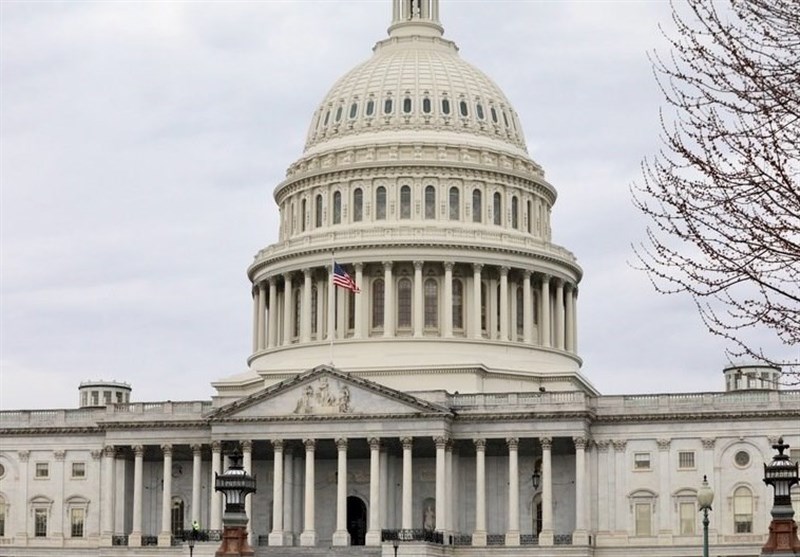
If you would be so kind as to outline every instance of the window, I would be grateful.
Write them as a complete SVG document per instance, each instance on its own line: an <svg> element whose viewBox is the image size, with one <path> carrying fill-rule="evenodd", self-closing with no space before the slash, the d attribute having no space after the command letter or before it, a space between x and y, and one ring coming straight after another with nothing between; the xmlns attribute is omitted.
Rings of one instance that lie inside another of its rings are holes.
<svg viewBox="0 0 800 557"><path fill-rule="evenodd" d="M181 536L184 529L184 502L179 498L173 498L172 502L170 519L172 536Z"/></svg>
<svg viewBox="0 0 800 557"><path fill-rule="evenodd" d="M412 323L412 285L411 280L407 278L402 278L398 283L398 307L397 324L398 328L410 328Z"/></svg>
<svg viewBox="0 0 800 557"><path fill-rule="evenodd" d="M341 224L341 192L335 191L333 197L333 224Z"/></svg>
<svg viewBox="0 0 800 557"><path fill-rule="evenodd" d="M318 228L322 226L323 216L323 210L322 195L318 194L315 199L315 227Z"/></svg>
<svg viewBox="0 0 800 557"><path fill-rule="evenodd" d="M315 335L318 331L317 317L319 298L318 299L319 294L318 290L316 286L312 286L311 303L311 333Z"/></svg>
<svg viewBox="0 0 800 557"><path fill-rule="evenodd" d="M463 289L463 282L458 279L454 279L452 283L452 320L453 328L458 329L463 329L464 325L464 315L463 306L464 302Z"/></svg>
<svg viewBox="0 0 800 557"><path fill-rule="evenodd" d="M450 114L451 111L450 102L447 98L443 98L441 102L442 112L446 116Z"/></svg>
<svg viewBox="0 0 800 557"><path fill-rule="evenodd" d="M112 401L111 396L112 393L109 391L105 391L104 390L103 395L104 404L107 405L111 404Z"/></svg>
<svg viewBox="0 0 800 557"><path fill-rule="evenodd" d="M524 293L522 288L517 288L515 296L516 300L516 328L515 328L517 336L523 335L524 319Z"/></svg>
<svg viewBox="0 0 800 557"><path fill-rule="evenodd" d="M740 467L747 467L750 463L750 456L748 452L743 450L735 452L734 460L736 465Z"/></svg>
<svg viewBox="0 0 800 557"><path fill-rule="evenodd" d="M5 537L6 512L6 505L4 497L0 497L0 538Z"/></svg>
<svg viewBox="0 0 800 557"><path fill-rule="evenodd" d="M381 186L376 189L376 220L386 220L386 187Z"/></svg>
<svg viewBox="0 0 800 557"><path fill-rule="evenodd" d="M459 104L460 113L462 117L467 117L468 115L468 106L466 101L462 100L461 100Z"/></svg>
<svg viewBox="0 0 800 557"><path fill-rule="evenodd" d="M482 282L481 287L481 330L485 335L488 329L487 318L487 286L485 282Z"/></svg>
<svg viewBox="0 0 800 557"><path fill-rule="evenodd" d="M651 512L652 503L634 503L635 533L636 536L648 536L652 535Z"/></svg>
<svg viewBox="0 0 800 557"><path fill-rule="evenodd" d="M301 202L301 231L305 231L306 229L307 206L307 202L305 198Z"/></svg>
<svg viewBox="0 0 800 557"><path fill-rule="evenodd" d="M71 466L71 474L72 478L86 478L86 466L84 462L73 462Z"/></svg>
<svg viewBox="0 0 800 557"><path fill-rule="evenodd" d="M328 125L330 117L330 110L328 110L325 115L323 125L326 126Z"/></svg>
<svg viewBox="0 0 800 557"><path fill-rule="evenodd" d="M387 98L384 103L384 114L387 115L391 114L393 110L393 102L391 98Z"/></svg>
<svg viewBox="0 0 800 557"><path fill-rule="evenodd" d="M435 188L430 185L425 188L425 219L435 219L435 209L436 197Z"/></svg>
<svg viewBox="0 0 800 557"><path fill-rule="evenodd" d="M34 508L34 537L47 537L48 510L44 508Z"/></svg>
<svg viewBox="0 0 800 557"><path fill-rule="evenodd" d="M375 105L374 100L371 99L367 101L366 108L366 116L370 117L374 115L374 111Z"/></svg>
<svg viewBox="0 0 800 557"><path fill-rule="evenodd" d="M678 469L695 469L695 451L680 451L678 454Z"/></svg>
<svg viewBox="0 0 800 557"><path fill-rule="evenodd" d="M484 110L481 103L477 103L476 108L476 114L478 119L483 121L485 117Z"/></svg>
<svg viewBox="0 0 800 557"><path fill-rule="evenodd" d="M741 486L735 490L733 503L734 511L734 533L740 534L743 533L752 533L753 505L752 493L747 487Z"/></svg>
<svg viewBox="0 0 800 557"><path fill-rule="evenodd" d="M354 330L355 326L355 318L356 314L355 309L355 293L347 290L343 292L347 297L347 314L348 330L350 331Z"/></svg>
<svg viewBox="0 0 800 557"><path fill-rule="evenodd" d="M533 219L532 210L532 203L529 199L527 202L527 232L530 233L532 232L532 223Z"/></svg>
<svg viewBox="0 0 800 557"><path fill-rule="evenodd" d="M411 219L411 187L406 185L401 187L400 194L400 219Z"/></svg>
<svg viewBox="0 0 800 557"><path fill-rule="evenodd" d="M298 338L300 336L301 314L301 293L299 288L292 291L293 301L293 306L292 333L294 338Z"/></svg>
<svg viewBox="0 0 800 557"><path fill-rule="evenodd" d="M495 192L493 198L493 211L494 213L493 217L495 225L502 225L502 198L500 192Z"/></svg>
<svg viewBox="0 0 800 557"><path fill-rule="evenodd" d="M634 470L649 470L651 466L650 457L650 453L634 453Z"/></svg>
<svg viewBox="0 0 800 557"><path fill-rule="evenodd" d="M517 229L519 228L519 214L518 199L515 195L512 198L512 208L511 206L512 211L511 215L512 221L512 228Z"/></svg>
<svg viewBox="0 0 800 557"><path fill-rule="evenodd" d="M2 479L5 475L6 471L5 467L1 462L0 465L0 479Z"/></svg>
<svg viewBox="0 0 800 557"><path fill-rule="evenodd" d="M372 285L372 328L382 328L384 323L384 281L381 279L376 279Z"/></svg>
<svg viewBox="0 0 800 557"><path fill-rule="evenodd" d="M438 285L435 279L430 278L424 281L424 324L426 328L434 328L438 327Z"/></svg>
<svg viewBox="0 0 800 557"><path fill-rule="evenodd" d="M339 122L341 120L343 109L342 105L338 106L335 115L335 122Z"/></svg>
<svg viewBox="0 0 800 557"><path fill-rule="evenodd" d="M355 188L353 195L353 218L354 222L358 222L362 221L363 217L363 190L360 188Z"/></svg>
<svg viewBox="0 0 800 557"><path fill-rule="evenodd" d="M412 111L412 101L410 97L405 97L403 100L403 112L406 114L410 114Z"/></svg>
<svg viewBox="0 0 800 557"><path fill-rule="evenodd" d="M697 515L694 502L679 502L679 509L680 533L682 535L694 535L695 533L696 517Z"/></svg>
<svg viewBox="0 0 800 557"><path fill-rule="evenodd" d="M510 127L507 115L505 111L502 111L502 114L504 122L506 128Z"/></svg>
<svg viewBox="0 0 800 557"><path fill-rule="evenodd" d="M351 105L349 113L349 118L354 120L357 114L357 109L358 107L357 102L353 102Z"/></svg>
<svg viewBox="0 0 800 557"><path fill-rule="evenodd" d="M472 218L473 222L478 223L482 222L482 192L478 189L474 189L472 193Z"/></svg>
<svg viewBox="0 0 800 557"><path fill-rule="evenodd" d="M490 106L490 112L493 123L497 124L498 123L498 119L497 112L494 106Z"/></svg>
<svg viewBox="0 0 800 557"><path fill-rule="evenodd" d="M37 462L35 465L35 478L40 479L44 479L49 478L49 463L45 462Z"/></svg>
<svg viewBox="0 0 800 557"><path fill-rule="evenodd" d="M460 195L458 187L451 187L449 191L449 216L450 220L460 220Z"/></svg>
<svg viewBox="0 0 800 557"><path fill-rule="evenodd" d="M427 114L431 114L432 106L430 98L426 97L423 100L422 107L423 113Z"/></svg>
<svg viewBox="0 0 800 557"><path fill-rule="evenodd" d="M71 537L76 538L84 537L85 508L71 508L69 513L70 521L70 533Z"/></svg>
<svg viewBox="0 0 800 557"><path fill-rule="evenodd" d="M93 391L91 392L92 406L99 406L99 392L97 391Z"/></svg>

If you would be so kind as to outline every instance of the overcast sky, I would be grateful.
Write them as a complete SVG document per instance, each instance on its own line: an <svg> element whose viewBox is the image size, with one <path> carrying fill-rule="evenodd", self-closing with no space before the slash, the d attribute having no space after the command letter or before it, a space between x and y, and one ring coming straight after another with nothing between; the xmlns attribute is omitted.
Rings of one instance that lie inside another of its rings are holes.
<svg viewBox="0 0 800 557"><path fill-rule="evenodd" d="M257 250L277 240L278 215L271 196L289 164L299 157L312 113L336 78L369 56L374 42L385 37L391 10L389 0L309 2L2 2L1 122L2 126L2 367L0 408L75 407L81 380L114 379L132 383L134 400L199 399L211 397L210 381L244 371L252 342L250 285L244 272ZM494 78L520 114L531 154L560 193L553 215L554 241L574 251L585 272L579 299L579 347L585 374L604 394L722 389L725 344L706 333L690 299L656 295L644 274L630 268L632 243L642 240L646 224L630 202L629 186L640 176L640 161L659 149L659 107L663 104L646 54L669 51L657 25L670 26L670 4L660 1L443 1L440 10L446 36L458 42L462 56Z"/></svg>

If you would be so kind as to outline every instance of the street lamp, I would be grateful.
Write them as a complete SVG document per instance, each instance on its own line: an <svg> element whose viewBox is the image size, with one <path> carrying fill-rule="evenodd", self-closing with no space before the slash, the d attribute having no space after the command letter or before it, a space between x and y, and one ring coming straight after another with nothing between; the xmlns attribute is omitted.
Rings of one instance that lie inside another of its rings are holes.
<svg viewBox="0 0 800 557"><path fill-rule="evenodd" d="M256 480L245 471L241 464L241 456L237 450L231 456L231 463L228 469L221 475L215 472L215 490L223 493L226 502L222 520L223 524L223 537L221 546L216 553L216 557L252 557L254 553L247 540L247 526L248 520L245 510L245 500L247 495L256 492Z"/></svg>
<svg viewBox="0 0 800 557"><path fill-rule="evenodd" d="M195 546L196 541L197 533L195 529L191 529L189 537L188 540L188 544L190 551L190 557L193 557L193 550Z"/></svg>
<svg viewBox="0 0 800 557"><path fill-rule="evenodd" d="M784 443L782 438L779 438L777 443L771 447L778 451L769 464L764 464L764 483L774 488L774 503L771 511L772 519L769 528L769 536L766 543L762 549L761 555L795 555L800 553L800 540L797 535L797 524L794 520L794 513L791 501L791 487L800 482L800 478L798 474L798 463L792 463L788 455L783 454L790 446Z"/></svg>
<svg viewBox="0 0 800 557"><path fill-rule="evenodd" d="M538 468L533 472L532 477L532 485L535 491L539 488L541 478L541 474Z"/></svg>
<svg viewBox="0 0 800 557"><path fill-rule="evenodd" d="M703 512L703 557L709 557L708 527L709 525L708 511L712 510L712 504L714 497L714 493L708 483L706 475L704 475L702 484L697 493L697 500L700 508Z"/></svg>
<svg viewBox="0 0 800 557"><path fill-rule="evenodd" d="M398 539L394 539L393 541L394 557L397 557L398 553L399 544L399 540Z"/></svg>

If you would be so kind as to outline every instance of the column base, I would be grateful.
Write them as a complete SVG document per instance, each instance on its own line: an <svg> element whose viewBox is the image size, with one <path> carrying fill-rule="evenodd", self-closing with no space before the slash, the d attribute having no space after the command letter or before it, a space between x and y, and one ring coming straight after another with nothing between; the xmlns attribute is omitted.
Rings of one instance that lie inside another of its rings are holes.
<svg viewBox="0 0 800 557"><path fill-rule="evenodd" d="M158 536L157 546L162 547L162 546L166 547L171 547L172 543L172 532L161 532Z"/></svg>
<svg viewBox="0 0 800 557"><path fill-rule="evenodd" d="M293 541L291 533L284 531L272 531L268 536L268 546L289 546L293 545Z"/></svg>
<svg viewBox="0 0 800 557"><path fill-rule="evenodd" d="M487 531L477 531L472 533L472 545L474 546L485 547L487 544Z"/></svg>
<svg viewBox="0 0 800 557"><path fill-rule="evenodd" d="M366 533L365 540L365 545L370 546L381 546L381 532L378 530L371 530Z"/></svg>
<svg viewBox="0 0 800 557"><path fill-rule="evenodd" d="M505 536L505 546L520 546L520 532L517 530L513 531L508 531Z"/></svg>
<svg viewBox="0 0 800 557"><path fill-rule="evenodd" d="M316 531L303 531L300 536L300 546L315 546L317 542L317 536Z"/></svg>
<svg viewBox="0 0 800 557"><path fill-rule="evenodd" d="M349 546L351 541L349 532L345 530L344 531L338 530L333 533L332 539L332 546Z"/></svg>
<svg viewBox="0 0 800 557"><path fill-rule="evenodd" d="M576 530L573 532L572 545L589 545L589 533L585 530Z"/></svg>
<svg viewBox="0 0 800 557"><path fill-rule="evenodd" d="M129 534L128 541L128 547L141 547L142 539L142 532L133 532Z"/></svg>
<svg viewBox="0 0 800 557"><path fill-rule="evenodd" d="M554 532L551 530L542 530L538 537L538 546L554 546Z"/></svg>

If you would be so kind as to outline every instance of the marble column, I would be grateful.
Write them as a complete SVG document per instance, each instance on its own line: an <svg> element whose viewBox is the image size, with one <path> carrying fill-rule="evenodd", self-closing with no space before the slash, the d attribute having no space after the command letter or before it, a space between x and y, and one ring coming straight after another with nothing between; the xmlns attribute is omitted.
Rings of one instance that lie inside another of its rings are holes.
<svg viewBox="0 0 800 557"><path fill-rule="evenodd" d="M102 520L101 541L101 545L111 545L114 533L114 484L114 462L116 450L114 446L109 445L103 448L102 457L102 496L101 503L102 507L101 514Z"/></svg>
<svg viewBox="0 0 800 557"><path fill-rule="evenodd" d="M476 452L476 480L475 529L472 536L472 546L487 546L486 518L486 500L485 477L485 459L486 439L474 439L474 443Z"/></svg>
<svg viewBox="0 0 800 557"><path fill-rule="evenodd" d="M453 262L446 262L443 264L445 273L444 288L443 321L443 337L448 338L453 336L453 269L454 265ZM462 302L462 312L463 310L463 300Z"/></svg>
<svg viewBox="0 0 800 557"><path fill-rule="evenodd" d="M423 261L413 261L414 271L413 322L413 336L422 338L424 325L424 305L422 272L424 263Z"/></svg>
<svg viewBox="0 0 800 557"><path fill-rule="evenodd" d="M555 300L555 333L554 346L559 349L564 349L565 316L564 293L564 281L561 279L557 279L556 283Z"/></svg>
<svg viewBox="0 0 800 557"><path fill-rule="evenodd" d="M283 449L283 477L282 481L283 485L283 500L282 498L283 506L282 514L285 545L292 545L294 540L294 526L293 513L295 475L294 471L295 465L293 451L290 446Z"/></svg>
<svg viewBox="0 0 800 557"><path fill-rule="evenodd" d="M472 326L472 337L478 339L482 338L481 315L482 310L481 291L481 272L483 265L479 264L473 264L473 295Z"/></svg>
<svg viewBox="0 0 800 557"><path fill-rule="evenodd" d="M599 510L597 517L598 536L602 534L608 534L609 530L609 514L607 510L610 504L609 495L609 485L608 480L609 476L608 457L608 453L610 442L606 440L595 441L597 457L597 476L598 480L597 491L598 502L597 506Z"/></svg>
<svg viewBox="0 0 800 557"><path fill-rule="evenodd" d="M395 313L394 309L395 305L394 286L392 269L393 263L390 261L383 262L384 272L384 337L393 337L395 334Z"/></svg>
<svg viewBox="0 0 800 557"><path fill-rule="evenodd" d="M312 282L311 269L307 268L302 270L304 279L302 296L301 317L301 341L305 343L309 342L311 338L311 324L312 316L311 312Z"/></svg>
<svg viewBox="0 0 800 557"><path fill-rule="evenodd" d="M572 305L572 311L573 315L572 322L572 351L577 354L578 350L578 321L577 308L578 290L577 285L573 285L572 292L572 296L573 300Z"/></svg>
<svg viewBox="0 0 800 557"><path fill-rule="evenodd" d="M172 542L171 521L172 491L171 487L172 473L172 456L173 448L171 444L165 444L161 446L163 454L163 477L162 500L161 526L158 541L158 546L171 546Z"/></svg>
<svg viewBox="0 0 800 557"><path fill-rule="evenodd" d="M358 339L364 336L366 317L364 310L364 297L368 295L367 291L364 286L363 279L363 263L354 263L356 278L355 279L357 287L363 292L355 294L355 305L354 303L355 317L354 338Z"/></svg>
<svg viewBox="0 0 800 557"><path fill-rule="evenodd" d="M539 546L551 546L554 542L553 517L552 494L552 469L551 460L552 438L548 437L543 437L539 439L542 451L542 530L539 536Z"/></svg>
<svg viewBox="0 0 800 557"><path fill-rule="evenodd" d="M413 503L412 492L413 488L412 463L412 456L413 438L409 437L405 437L401 439L403 451L402 476L402 515L401 528L405 530L413 528L412 517Z"/></svg>
<svg viewBox="0 0 800 557"><path fill-rule="evenodd" d="M267 345L270 349L277 345L278 314L277 293L277 285L276 280L273 276L269 278L268 318L267 337L268 335Z"/></svg>
<svg viewBox="0 0 800 557"><path fill-rule="evenodd" d="M381 508L382 503L381 490L381 465L380 450L381 446L380 439L372 437L368 439L370 450L370 487L369 518L368 529L366 536L365 544L369 546L379 546L381 542Z"/></svg>
<svg viewBox="0 0 800 557"><path fill-rule="evenodd" d="M379 490L379 520L378 533L377 544L380 543L380 529L389 528L390 508L394 514L394 501L397 491L396 489L389 490L390 480L389 460L390 458L385 445L380 443L379 460L380 485Z"/></svg>
<svg viewBox="0 0 800 557"><path fill-rule="evenodd" d="M455 529L454 525L455 505L453 504L454 494L454 475L453 452L453 439L448 439L445 449L445 460L446 496L445 502L446 508L445 521L445 530L452 533Z"/></svg>
<svg viewBox="0 0 800 557"><path fill-rule="evenodd" d="M541 279L541 293L540 297L541 301L541 318L539 326L541 333L541 345L545 347L551 347L551 324L550 311L551 303L549 286L550 288L550 276L545 274Z"/></svg>
<svg viewBox="0 0 800 557"><path fill-rule="evenodd" d="M586 480L586 456L585 451L587 444L587 439L584 437L573 437L576 452L575 463L575 489L576 497L575 520L575 529L573 533L573 545L588 545L589 541L586 517L589 505L588 492L589 494L588 484Z"/></svg>
<svg viewBox="0 0 800 557"><path fill-rule="evenodd" d="M263 281L258 283L258 312L257 335L258 335L257 342L257 348L260 350L265 348L266 334L266 286Z"/></svg>
<svg viewBox="0 0 800 557"><path fill-rule="evenodd" d="M574 339L574 307L573 286L567 282L565 294L565 350L571 352L575 352Z"/></svg>
<svg viewBox="0 0 800 557"><path fill-rule="evenodd" d="M499 302L500 306L499 311L500 317L499 332L501 341L509 341L509 300L508 277L509 267L503 266L500 269L500 297Z"/></svg>
<svg viewBox="0 0 800 557"><path fill-rule="evenodd" d="M193 459L192 476L192 503L191 518L192 522L200 523L201 499L201 485L202 463L202 448L200 444L193 444L191 447Z"/></svg>
<svg viewBox="0 0 800 557"><path fill-rule="evenodd" d="M520 540L519 499L519 479L518 456L519 439L512 437L506 439L508 450L509 473L508 494L508 529L506 533L505 540L506 546L520 546Z"/></svg>
<svg viewBox="0 0 800 557"><path fill-rule="evenodd" d="M330 267L328 271L327 298L327 341L332 342L335 337L336 331L336 324L335 320L336 314L336 288L333 282L333 273Z"/></svg>
<svg viewBox="0 0 800 557"><path fill-rule="evenodd" d="M337 489L336 512L336 528L332 538L332 544L335 546L346 546L350 545L350 535L347 528L347 452L348 440L345 438L336 438L337 454Z"/></svg>
<svg viewBox="0 0 800 557"><path fill-rule="evenodd" d="M292 282L292 277L291 273L286 273L283 275L284 279L283 300L284 304L283 313L283 337L282 342L283 346L291 344L293 333L293 324L294 314L293 316L292 291L293 287Z"/></svg>
<svg viewBox="0 0 800 557"><path fill-rule="evenodd" d="M221 530L221 503L222 494L212 489L210 495L210 520L209 529L214 530ZM210 485L214 486L215 476L222 473L221 456L221 443L218 441L211 442L212 465Z"/></svg>
<svg viewBox="0 0 800 557"><path fill-rule="evenodd" d="M658 533L659 543L668 544L672 543L672 530L669 518L671 516L670 509L670 497L665 496L670 493L670 449L671 441L668 439L657 439L657 445L659 453L658 475L660 484L659 489L661 495L658 499Z"/></svg>
<svg viewBox="0 0 800 557"><path fill-rule="evenodd" d="M134 473L132 501L132 529L129 538L128 544L132 547L137 547L141 546L142 529L142 507L143 485L143 464L144 446L135 444L132 448L134 453Z"/></svg>
<svg viewBox="0 0 800 557"><path fill-rule="evenodd" d="M317 287L316 310L316 329L315 340L324 340L326 337L325 331L326 331L325 313L326 307L324 301L325 299L326 279L322 278L318 278L316 285Z"/></svg>
<svg viewBox="0 0 800 557"><path fill-rule="evenodd" d="M250 475L255 476L252 466L252 441L248 440L241 441L242 461L243 469ZM245 513L249 521L248 526L248 537L250 545L254 543L253 515L252 508L253 495L251 495L245 499Z"/></svg>
<svg viewBox="0 0 800 557"><path fill-rule="evenodd" d="M446 473L445 450L448 439L444 437L436 437L434 440L436 452L435 467L435 530L442 532L446 529L446 516L448 511L446 504Z"/></svg>
<svg viewBox="0 0 800 557"><path fill-rule="evenodd" d="M523 338L525 344L532 344L533 319L532 311L533 309L531 291L531 271L525 270L523 276Z"/></svg>
<svg viewBox="0 0 800 557"><path fill-rule="evenodd" d="M284 470L283 461L284 441L279 439L274 439L271 441L273 448L273 497L272 520L272 530L269 535L268 542L270 546L283 546L285 540L283 524L283 507L284 483L283 474Z"/></svg>
<svg viewBox="0 0 800 557"><path fill-rule="evenodd" d="M252 341L252 351L255 352L259 349L259 328L260 324L259 319L259 286L254 284L251 292L253 300L253 313L252 332L253 336Z"/></svg>
<svg viewBox="0 0 800 557"><path fill-rule="evenodd" d="M626 508L626 487L625 483L626 469L626 449L627 441L623 440L617 440L613 441L615 462L614 466L615 480L615 489L613 492L614 502L612 507L621 510ZM625 524L622 516L616 514L615 519L616 532L621 534L625 534Z"/></svg>
<svg viewBox="0 0 800 557"><path fill-rule="evenodd" d="M303 530L300 537L300 546L315 546L317 541L317 534L315 528L315 449L316 441L313 439L305 439L303 442L305 446L305 477L304 500L304 521Z"/></svg>

